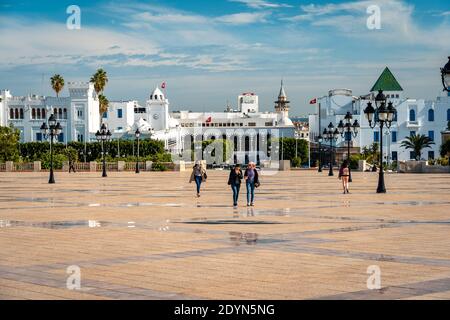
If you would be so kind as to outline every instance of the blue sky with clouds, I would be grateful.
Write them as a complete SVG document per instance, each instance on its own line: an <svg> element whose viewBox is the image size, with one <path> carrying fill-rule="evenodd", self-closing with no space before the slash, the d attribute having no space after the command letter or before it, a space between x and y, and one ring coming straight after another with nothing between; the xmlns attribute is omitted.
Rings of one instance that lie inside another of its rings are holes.
<svg viewBox="0 0 450 320"><path fill-rule="evenodd" d="M418 98L432 98L441 94L439 71L450 54L450 5L448 0L413 1L409 0L348 1L240 0L214 0L119 1L113 0L91 1L40 1L0 0L0 88L8 88L18 95L33 93L51 94L48 78L55 73L61 73L67 81L87 81L96 68L103 67L109 72L110 81L106 93L110 100L137 99L144 103L152 88L164 81L168 84L167 91L173 109L208 110L223 110L228 99L235 106L238 93L253 91L260 95L260 102L262 110L272 110L282 77L295 115L307 114L311 109L308 105L309 100L334 88L351 88L357 96L367 92L385 66L389 66L403 86L408 96ZM66 25L66 8L74 3L81 8L81 30L67 30ZM381 30L368 30L366 23L368 17L367 8L375 4L381 8Z"/></svg>

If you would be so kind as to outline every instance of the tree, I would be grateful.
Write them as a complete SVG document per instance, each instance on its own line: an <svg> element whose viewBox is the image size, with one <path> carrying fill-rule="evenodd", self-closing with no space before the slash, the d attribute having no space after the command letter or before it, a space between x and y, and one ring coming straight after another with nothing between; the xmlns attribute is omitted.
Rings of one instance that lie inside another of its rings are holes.
<svg viewBox="0 0 450 320"><path fill-rule="evenodd" d="M104 69L100 68L92 76L90 80L90 82L94 84L94 90L96 91L97 95L103 92L109 80L106 72Z"/></svg>
<svg viewBox="0 0 450 320"><path fill-rule="evenodd" d="M102 119L102 115L106 112L108 111L109 101L105 96L101 94L101 95L98 96L99 102L99 108L100 116Z"/></svg>
<svg viewBox="0 0 450 320"><path fill-rule="evenodd" d="M447 140L441 145L440 152L441 157L445 157L450 155L450 139L448 140Z"/></svg>
<svg viewBox="0 0 450 320"><path fill-rule="evenodd" d="M431 148L431 146L435 144L430 138L424 135L412 135L414 136L410 136L406 137L406 141L403 141L401 145L402 148L413 150L415 154L416 158L416 160L421 160L422 150L426 148Z"/></svg>
<svg viewBox="0 0 450 320"><path fill-rule="evenodd" d="M271 141L272 148L279 142L279 154L280 160L291 160L291 161L295 158L299 158L306 163L309 161L309 157L308 142L302 139L297 140L293 138L279 138L281 139ZM297 149L297 154L295 153Z"/></svg>
<svg viewBox="0 0 450 320"><path fill-rule="evenodd" d="M379 163L380 150L380 146L379 143L374 142L371 146L367 147L368 146L363 147L362 152L362 159L366 160L368 163L373 164Z"/></svg>
<svg viewBox="0 0 450 320"><path fill-rule="evenodd" d="M99 102L100 124L101 126L102 120L102 116L106 111L107 113L109 103L108 99L103 95L104 90L109 80L106 72L104 69L100 68L92 76L90 80L90 82L94 84L94 89L98 96Z"/></svg>
<svg viewBox="0 0 450 320"><path fill-rule="evenodd" d="M56 93L57 97L59 96L59 92L61 92L65 84L64 80L62 76L58 74L56 74L52 77L51 78L51 85L53 89Z"/></svg>
<svg viewBox="0 0 450 320"><path fill-rule="evenodd" d="M19 152L18 147L20 138L20 134L19 130L12 127L0 127L0 162L11 161L19 161Z"/></svg>

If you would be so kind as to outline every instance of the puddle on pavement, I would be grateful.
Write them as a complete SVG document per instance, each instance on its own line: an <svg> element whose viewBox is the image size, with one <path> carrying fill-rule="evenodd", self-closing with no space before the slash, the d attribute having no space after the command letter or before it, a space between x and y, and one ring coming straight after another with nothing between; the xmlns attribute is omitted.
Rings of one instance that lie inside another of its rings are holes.
<svg viewBox="0 0 450 320"><path fill-rule="evenodd" d="M80 228L84 227L85 228L97 228L106 227L114 224L107 222L90 220L86 221L85 220L75 221L61 221L39 222L31 222L8 220L0 220L0 228L21 227L31 227L51 229L61 229Z"/></svg>
<svg viewBox="0 0 450 320"><path fill-rule="evenodd" d="M235 224L242 225L273 225L282 224L284 223L267 221L245 220L218 220L198 219L199 220L194 219L193 220L180 222L176 222L174 223L185 224L190 224L211 225L231 225Z"/></svg>

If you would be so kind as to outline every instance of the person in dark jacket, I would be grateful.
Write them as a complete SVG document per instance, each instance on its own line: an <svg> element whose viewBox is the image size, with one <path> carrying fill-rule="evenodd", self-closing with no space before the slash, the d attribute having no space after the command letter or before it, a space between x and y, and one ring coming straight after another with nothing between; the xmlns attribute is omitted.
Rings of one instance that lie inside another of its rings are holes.
<svg viewBox="0 0 450 320"><path fill-rule="evenodd" d="M236 165L230 172L228 183L231 187L233 192L233 206L237 208L239 195L241 185L241 181L243 178L243 174L240 165Z"/></svg>
<svg viewBox="0 0 450 320"><path fill-rule="evenodd" d="M259 187L259 177L258 173L256 169L256 164L252 162L250 162L245 172L244 176L246 184L247 194L247 207L251 206L255 206L254 205L255 187Z"/></svg>

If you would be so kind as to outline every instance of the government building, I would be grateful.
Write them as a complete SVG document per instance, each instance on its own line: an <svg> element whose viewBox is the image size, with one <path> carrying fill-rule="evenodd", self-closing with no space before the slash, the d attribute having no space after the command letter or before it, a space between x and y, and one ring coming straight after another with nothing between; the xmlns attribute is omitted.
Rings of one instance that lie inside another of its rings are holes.
<svg viewBox="0 0 450 320"><path fill-rule="evenodd" d="M336 127L349 111L353 116L353 121L357 119L361 126L360 132L352 144L353 150L360 150L364 147L369 147L375 142L380 142L380 131L378 127L371 129L363 111L369 102L375 105L374 100L379 90L383 90L388 101L392 101L396 109L395 120L389 130L384 127L383 147L387 162L413 160L417 157L413 151L401 147L401 143L409 136L418 135L426 135L436 143L431 148L423 150L422 159L431 160L439 157L439 150L442 143L441 132L445 130L450 119L450 96L437 97L436 100L413 99L405 96L403 88L389 69L387 67L382 73L367 95L361 96L354 96L352 90L346 89L337 89L329 91L327 95L317 99L317 113L309 116L311 143L317 143L319 136L331 122ZM335 147L346 150L348 144L340 135ZM324 159L324 164L329 160ZM327 141L322 143L326 145Z"/></svg>

